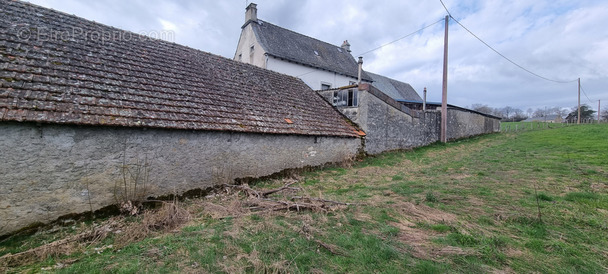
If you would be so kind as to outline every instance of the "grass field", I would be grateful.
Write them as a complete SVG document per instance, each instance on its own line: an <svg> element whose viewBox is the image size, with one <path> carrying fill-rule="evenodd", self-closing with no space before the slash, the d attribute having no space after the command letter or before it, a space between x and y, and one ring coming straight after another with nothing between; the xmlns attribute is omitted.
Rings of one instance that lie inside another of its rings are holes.
<svg viewBox="0 0 608 274"><path fill-rule="evenodd" d="M201 199L186 200L180 204L191 213L191 220L175 229L149 232L146 237L123 237L115 231L102 240L39 261L33 260L1 269L8 272L38 272L42 269L63 273L100 272L225 272L368 273L375 272L398 273L483 273L487 272L608 273L608 124L561 127L553 129L489 135L446 144L437 144L411 151L386 153L357 162L348 167L334 167L301 174L298 182L290 186L302 188L278 192L268 196L276 200L305 196L346 203L314 210L268 211L253 212L244 192L235 191ZM31 236L17 235L0 242L0 256L30 249L90 229L94 225L110 221L135 226L145 218L140 216L90 222L39 232ZM269 180L250 186L259 191L281 187L287 180Z"/></svg>
<svg viewBox="0 0 608 274"><path fill-rule="evenodd" d="M537 122L501 122L501 132L523 131L558 128L569 126L574 126L573 124L559 123Z"/></svg>

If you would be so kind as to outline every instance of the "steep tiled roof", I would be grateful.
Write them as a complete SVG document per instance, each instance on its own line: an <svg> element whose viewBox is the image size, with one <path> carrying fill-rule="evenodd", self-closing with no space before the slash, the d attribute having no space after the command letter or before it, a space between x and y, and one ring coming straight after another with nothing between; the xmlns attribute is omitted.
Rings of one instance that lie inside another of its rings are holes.
<svg viewBox="0 0 608 274"><path fill-rule="evenodd" d="M374 86L395 100L422 101L422 99L410 84L402 82L383 76L369 72L366 73L372 78Z"/></svg>
<svg viewBox="0 0 608 274"><path fill-rule="evenodd" d="M0 0L0 110L0 121L23 121L70 124L165 128L310 135L357 136L355 130L326 102L298 79L165 41L157 40L23 2Z"/></svg>
<svg viewBox="0 0 608 274"><path fill-rule="evenodd" d="M358 64L350 53L339 47L277 26L261 20L249 21L258 40L265 52L272 56L297 63L334 72L354 78L358 78ZM368 81L372 81L363 71L362 79Z"/></svg>

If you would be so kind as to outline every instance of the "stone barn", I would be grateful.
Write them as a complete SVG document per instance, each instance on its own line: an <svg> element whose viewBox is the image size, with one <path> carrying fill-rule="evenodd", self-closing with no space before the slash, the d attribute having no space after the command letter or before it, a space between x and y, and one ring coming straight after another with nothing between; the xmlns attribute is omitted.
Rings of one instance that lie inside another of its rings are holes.
<svg viewBox="0 0 608 274"><path fill-rule="evenodd" d="M182 193L194 189L202 189L241 178L266 176L287 169L344 161L355 156L360 148L360 132L328 103L299 79L169 42L150 38L23 2L2 0L0 7L0 152L3 161L0 167L0 236L36 222L49 222L63 215L100 209L132 194L143 197Z"/></svg>

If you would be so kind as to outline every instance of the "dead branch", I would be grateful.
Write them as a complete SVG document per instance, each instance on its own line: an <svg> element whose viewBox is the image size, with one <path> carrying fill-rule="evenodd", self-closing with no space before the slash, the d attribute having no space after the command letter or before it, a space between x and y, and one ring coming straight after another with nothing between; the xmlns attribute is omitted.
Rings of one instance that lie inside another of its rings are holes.
<svg viewBox="0 0 608 274"><path fill-rule="evenodd" d="M347 203L336 201L318 198L310 197L297 196L293 196L292 198L291 196L291 200L305 200L310 202L315 201L324 203L328 203L340 205L348 205L346 206L355 205L360 205L356 203Z"/></svg>
<svg viewBox="0 0 608 274"><path fill-rule="evenodd" d="M338 251L336 246L324 243L318 240L314 240L317 244L327 250L334 255L349 257L348 255L343 253L343 252Z"/></svg>
<svg viewBox="0 0 608 274"><path fill-rule="evenodd" d="M14 254L7 254L1 257L0 258L0 266L9 266L9 267L22 265L33 261L42 260L54 255L63 254L69 254L72 249L67 247L86 242L92 244L100 241L106 237L114 228L115 223L111 223L94 229L90 231L85 232L63 239L52 242L38 247Z"/></svg>
<svg viewBox="0 0 608 274"><path fill-rule="evenodd" d="M290 186L298 182L299 181L294 181L284 185L283 187L276 189L269 190L261 193L262 197L266 197L271 194L285 190L301 190L301 188L297 188L291 187Z"/></svg>
<svg viewBox="0 0 608 274"><path fill-rule="evenodd" d="M239 185L223 184L223 186L226 190L226 188L236 189L243 192L248 196L253 197L257 197L257 198L261 197L259 192L258 192L255 190L250 188L249 185L245 184Z"/></svg>
<svg viewBox="0 0 608 274"><path fill-rule="evenodd" d="M227 184L223 184L223 187L226 188L236 189L244 192L247 196L260 198L264 198L271 194L286 190L301 190L301 188L295 187L291 187L291 184L292 185L298 182L299 181L295 181L288 183L283 186L279 188L269 190L261 192L258 191L251 188L250 188L248 184L236 185Z"/></svg>
<svg viewBox="0 0 608 274"><path fill-rule="evenodd" d="M358 205L354 203L347 203L325 199L301 196L294 196L287 200L281 200L268 198L269 195L288 190L300 191L302 189L298 187L293 187L291 186L299 181L294 180L287 183L283 186L279 188L262 191L253 189L248 184L236 185L224 184L223 186L229 194L231 189L241 191L246 194L247 200L243 202L244 208L251 212L274 211L294 211L298 212L303 211L314 211L327 212L328 210L332 210L337 206L345 206ZM247 213L242 216L248 215Z"/></svg>
<svg viewBox="0 0 608 274"><path fill-rule="evenodd" d="M112 219L104 225L97 226L87 231L31 249L21 252L13 254L6 254L0 258L0 266L14 267L42 260L52 256L62 254L67 255L72 253L76 250L93 245L100 242L107 237L111 233L117 233L119 236L115 243L120 243L118 246L143 238L153 231L168 230L173 229L190 220L190 213L186 210L178 206L177 202L170 203L164 202L161 209L153 212L151 211L144 212L142 221L134 225L126 225L121 219Z"/></svg>

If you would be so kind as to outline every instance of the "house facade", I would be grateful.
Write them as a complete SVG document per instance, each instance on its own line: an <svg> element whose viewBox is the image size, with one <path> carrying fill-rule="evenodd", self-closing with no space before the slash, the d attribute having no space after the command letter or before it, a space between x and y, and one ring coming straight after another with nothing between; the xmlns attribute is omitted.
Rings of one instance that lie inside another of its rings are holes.
<svg viewBox="0 0 608 274"><path fill-rule="evenodd" d="M377 74L366 72L362 69L362 61L356 61L350 53L350 46L346 40L340 47L288 30L258 19L256 3L247 5L245 20L234 59L240 61L300 78L312 88L318 91L330 104L360 127L366 133L364 151L370 154L375 154L390 150L405 149L426 145L438 141L441 116L438 110L423 111L423 100L409 84ZM453 140L486 133L497 132L499 128L499 118L479 113L450 105L448 112L448 139Z"/></svg>
<svg viewBox="0 0 608 274"><path fill-rule="evenodd" d="M235 54L234 60L250 64L296 77L302 79L312 90L321 90L357 84L359 76L359 65L350 52L350 46L346 40L342 46L336 46L277 26L257 18L257 5L252 3L247 6L245 20ZM372 79L362 70L361 75L361 81L371 83Z"/></svg>
<svg viewBox="0 0 608 274"><path fill-rule="evenodd" d="M139 35L24 2L0 0L0 116L0 154L3 162L0 166L0 236L33 223L50 222L64 215L97 210L115 203L119 197L133 195L135 180L132 174L140 174L137 196L143 198L182 193L195 189L204 189L240 178L255 178L269 175L287 169L321 165L350 159L358 153L361 145L360 132L300 79L176 44ZM21 36L24 29L35 32L39 28L65 34L56 39ZM99 34L108 36L101 40Z"/></svg>

